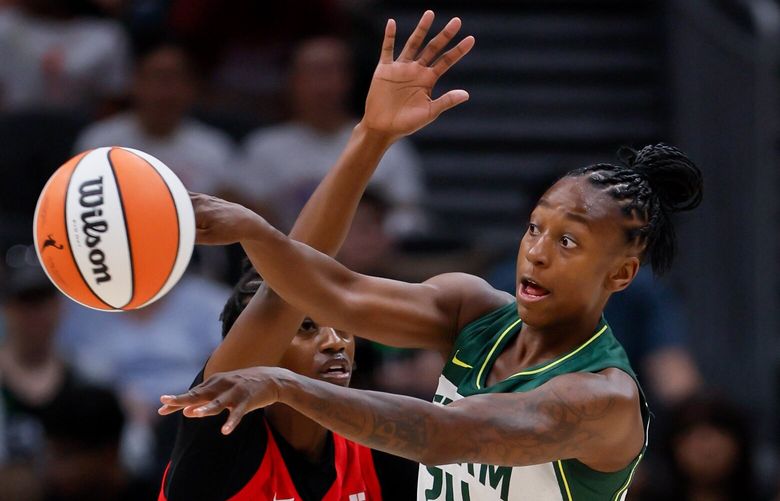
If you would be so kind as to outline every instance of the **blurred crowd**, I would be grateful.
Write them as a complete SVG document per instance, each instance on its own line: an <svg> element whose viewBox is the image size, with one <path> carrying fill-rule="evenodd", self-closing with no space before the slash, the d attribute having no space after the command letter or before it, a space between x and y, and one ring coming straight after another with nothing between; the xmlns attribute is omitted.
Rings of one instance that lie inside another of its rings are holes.
<svg viewBox="0 0 780 501"><path fill-rule="evenodd" d="M55 134L61 116L80 126L67 147L72 154L97 146L118 145L141 149L163 160L191 190L215 194L250 206L282 230L288 230L301 207L339 154L357 120L375 54L382 24L361 12L369 6L330 1L282 2L232 1L230 10L215 0L0 0L0 116L46 118L47 133ZM159 395L186 390L220 339L218 316L241 267L241 248L198 249L187 274L161 301L141 310L115 315L86 309L60 295L39 268L30 237L16 219L30 218L41 184L14 191L18 199L3 205L0 274L0 500L153 500L174 439L176 417L161 419L156 413ZM672 290L643 270L633 286L610 301L606 315L639 372L656 418L651 425L650 450L628 499L727 500L769 498L771 487L759 481L749 415L704 383L686 343L686 311ZM497 287L515 293L514 248L505 258L472 249L437 249L422 253L409 251L433 222L425 210L424 166L412 142L402 141L388 150L361 205L339 259L357 272L416 281L435 273L458 270L481 274ZM392 349L366 342L359 345L354 385L431 399L443 361L435 353ZM56 166L41 165L44 181ZM417 473L405 476L413 484Z"/></svg>

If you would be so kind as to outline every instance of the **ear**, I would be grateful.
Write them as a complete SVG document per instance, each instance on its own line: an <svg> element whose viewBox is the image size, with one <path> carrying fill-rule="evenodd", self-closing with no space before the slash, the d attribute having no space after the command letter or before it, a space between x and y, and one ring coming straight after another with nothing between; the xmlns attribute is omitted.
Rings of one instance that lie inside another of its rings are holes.
<svg viewBox="0 0 780 501"><path fill-rule="evenodd" d="M605 285L608 291L612 293L621 291L630 285L639 270L641 263L638 257L632 256L624 259L612 272L607 278Z"/></svg>

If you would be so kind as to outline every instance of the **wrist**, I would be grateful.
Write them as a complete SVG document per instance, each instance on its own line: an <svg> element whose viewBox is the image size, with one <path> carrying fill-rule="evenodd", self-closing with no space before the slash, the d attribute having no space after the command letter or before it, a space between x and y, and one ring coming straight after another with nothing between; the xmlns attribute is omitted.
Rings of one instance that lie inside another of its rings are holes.
<svg viewBox="0 0 780 501"><path fill-rule="evenodd" d="M240 242L242 241L255 240L262 235L265 228L270 226L262 217L249 209L243 208L241 215L237 220L235 228L237 233L236 240Z"/></svg>
<svg viewBox="0 0 780 501"><path fill-rule="evenodd" d="M398 140L400 136L396 136L384 131L370 127L365 120L361 120L355 127L353 130L353 135L359 140L368 145L373 146L384 151L396 141Z"/></svg>
<svg viewBox="0 0 780 501"><path fill-rule="evenodd" d="M285 368L275 368L274 380L277 399L277 402L287 404L289 405L299 387L300 377L299 375Z"/></svg>

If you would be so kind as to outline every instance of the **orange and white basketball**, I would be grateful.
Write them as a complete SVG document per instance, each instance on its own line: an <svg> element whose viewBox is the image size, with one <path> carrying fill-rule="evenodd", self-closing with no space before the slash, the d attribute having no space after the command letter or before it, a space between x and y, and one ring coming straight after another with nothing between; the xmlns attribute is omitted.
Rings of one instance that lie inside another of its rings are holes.
<svg viewBox="0 0 780 501"><path fill-rule="evenodd" d="M79 154L60 167L47 182L39 198L35 212L33 229L36 251L44 269L51 280L63 293L78 303L96 309L114 311L137 309L156 301L172 288L185 271L193 251L195 232L194 213L186 188L170 169L151 155L134 149L121 147L102 147Z"/></svg>

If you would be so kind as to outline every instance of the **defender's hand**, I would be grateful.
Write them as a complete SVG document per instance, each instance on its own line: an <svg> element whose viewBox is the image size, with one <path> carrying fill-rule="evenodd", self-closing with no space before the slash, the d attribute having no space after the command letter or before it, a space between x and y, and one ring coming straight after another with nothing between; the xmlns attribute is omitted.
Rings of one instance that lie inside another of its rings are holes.
<svg viewBox="0 0 780 501"><path fill-rule="evenodd" d="M415 132L434 120L443 112L468 100L469 96L465 90L451 90L437 99L432 99L432 90L438 79L471 50L475 42L474 36L467 36L451 49L442 53L447 44L456 36L461 26L460 18L452 18L447 25L420 50L434 19L433 11L426 11L398 57L394 60L394 46L396 30L395 20L390 19L387 24L379 63L374 73L366 101L365 113L362 122L368 129L387 135L393 140Z"/></svg>
<svg viewBox="0 0 780 501"><path fill-rule="evenodd" d="M247 413L259 408L265 407L278 401L278 378L284 369L264 367L254 367L230 372L216 374L186 393L178 395L162 395L159 400L164 404L158 411L159 415L167 415L181 410L185 417L196 418L217 415L228 408L229 416L221 430L224 435L231 433Z"/></svg>
<svg viewBox="0 0 780 501"><path fill-rule="evenodd" d="M196 226L196 243L207 245L226 245L240 241L245 232L245 228L250 224L252 220L260 217L246 207L212 196L198 193L190 192L190 197L195 214Z"/></svg>

